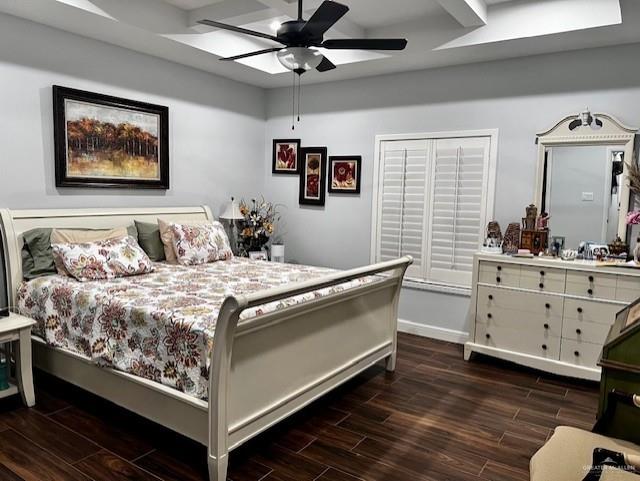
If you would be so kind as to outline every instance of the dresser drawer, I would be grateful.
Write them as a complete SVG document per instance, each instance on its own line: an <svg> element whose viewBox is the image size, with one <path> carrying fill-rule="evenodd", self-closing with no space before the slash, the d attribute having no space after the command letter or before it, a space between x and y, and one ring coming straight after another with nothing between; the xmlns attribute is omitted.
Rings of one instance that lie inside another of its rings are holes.
<svg viewBox="0 0 640 481"><path fill-rule="evenodd" d="M562 269L549 268L532 266L522 266L520 273L520 287L526 289L537 290L543 292L549 292L564 293L566 277L566 271Z"/></svg>
<svg viewBox="0 0 640 481"><path fill-rule="evenodd" d="M563 297L521 292L481 286L478 289L478 295L476 309L476 322L497 327L517 327L522 330L543 332L546 328L551 335L560 337L561 333L563 305Z"/></svg>
<svg viewBox="0 0 640 481"><path fill-rule="evenodd" d="M561 318L563 314L563 308L564 298L560 296L537 293L524 292L485 286L478 286L477 295L477 311L490 312L491 309L510 309L522 311L527 311L538 315L542 318L551 316Z"/></svg>
<svg viewBox="0 0 640 481"><path fill-rule="evenodd" d="M511 287L519 287L520 270L520 266L495 262L489 262L481 261L479 268L479 282L489 284Z"/></svg>
<svg viewBox="0 0 640 481"><path fill-rule="evenodd" d="M595 368L599 360L602 349L602 345L572 340L564 339L562 341L560 360L564 362L580 366Z"/></svg>
<svg viewBox="0 0 640 481"><path fill-rule="evenodd" d="M631 302L635 300L640 297L640 277L628 276L624 276L620 275L617 279L616 296L616 300L627 302Z"/></svg>
<svg viewBox="0 0 640 481"><path fill-rule="evenodd" d="M529 331L524 336L522 330L518 328L508 328L489 326L479 323L476 325L475 342L478 344L501 349L527 354L544 358L558 360L560 352L560 338L552 336L545 332L536 333Z"/></svg>
<svg viewBox="0 0 640 481"><path fill-rule="evenodd" d="M563 339L570 339L572 340L603 345L610 329L609 325L569 318L565 318L562 324L562 335Z"/></svg>
<svg viewBox="0 0 640 481"><path fill-rule="evenodd" d="M566 293L570 295L574 295L595 298L608 299L615 300L616 292L617 276L613 274L607 274L590 272L572 271L568 271L566 281Z"/></svg>
<svg viewBox="0 0 640 481"><path fill-rule="evenodd" d="M569 298L565 298L564 303L564 319L576 319L582 321L598 323L610 326L615 320L616 313L625 306L615 304L593 301Z"/></svg>

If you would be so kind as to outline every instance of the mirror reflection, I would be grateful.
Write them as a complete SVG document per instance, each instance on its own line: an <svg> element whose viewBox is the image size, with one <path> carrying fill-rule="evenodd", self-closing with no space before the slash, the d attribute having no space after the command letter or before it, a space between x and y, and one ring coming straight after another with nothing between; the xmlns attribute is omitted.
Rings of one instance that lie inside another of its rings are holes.
<svg viewBox="0 0 640 481"><path fill-rule="evenodd" d="M542 211L550 213L551 218L550 225L552 237L564 237L564 245L568 248L576 248L581 241L590 241L603 244L616 238L617 233L624 158L624 151L618 146L596 145L565 145L550 147L545 150L544 186Z"/></svg>

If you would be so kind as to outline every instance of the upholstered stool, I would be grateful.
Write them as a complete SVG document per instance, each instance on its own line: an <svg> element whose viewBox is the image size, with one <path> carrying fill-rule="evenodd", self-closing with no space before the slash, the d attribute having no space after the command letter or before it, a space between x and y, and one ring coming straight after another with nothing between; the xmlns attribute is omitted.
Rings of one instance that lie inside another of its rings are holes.
<svg viewBox="0 0 640 481"><path fill-rule="evenodd" d="M571 427L561 426L556 428L554 433L544 446L533 456L530 462L530 481L582 481L591 468L593 451L596 448L603 448L629 455L640 455L640 446L624 441L607 437ZM633 474L619 469L605 469L601 477L600 481L640 481L640 475Z"/></svg>

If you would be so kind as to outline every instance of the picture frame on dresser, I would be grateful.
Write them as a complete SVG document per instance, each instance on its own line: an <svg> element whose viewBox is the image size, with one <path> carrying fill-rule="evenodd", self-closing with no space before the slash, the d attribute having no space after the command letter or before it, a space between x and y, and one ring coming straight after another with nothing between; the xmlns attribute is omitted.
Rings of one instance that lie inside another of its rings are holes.
<svg viewBox="0 0 640 481"><path fill-rule="evenodd" d="M55 178L57 187L79 187L155 189L169 189L169 109L165 106L53 85L54 140L55 156Z"/></svg>

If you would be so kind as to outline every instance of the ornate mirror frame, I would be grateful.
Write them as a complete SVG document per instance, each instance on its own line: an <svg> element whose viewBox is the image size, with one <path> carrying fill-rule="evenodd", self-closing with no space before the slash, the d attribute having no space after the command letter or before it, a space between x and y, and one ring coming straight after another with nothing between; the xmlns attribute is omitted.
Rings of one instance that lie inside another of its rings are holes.
<svg viewBox="0 0 640 481"><path fill-rule="evenodd" d="M624 152L623 180L620 192L620 208L617 231L621 239L625 242L627 233L626 217L629 207L630 192L627 177L627 170L626 163L631 161L633 157L634 141L637 129L626 126L612 116L604 113L597 113L591 114L587 111L581 114L567 116L551 128L537 134L538 153L537 162L534 204L542 207L544 188L543 183L545 179L545 155L547 147L573 145L598 145L619 146ZM587 115L594 121L599 120L602 124L601 128L595 129L583 122ZM569 125L578 120L581 124L571 130Z"/></svg>

